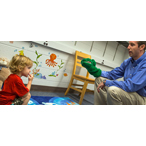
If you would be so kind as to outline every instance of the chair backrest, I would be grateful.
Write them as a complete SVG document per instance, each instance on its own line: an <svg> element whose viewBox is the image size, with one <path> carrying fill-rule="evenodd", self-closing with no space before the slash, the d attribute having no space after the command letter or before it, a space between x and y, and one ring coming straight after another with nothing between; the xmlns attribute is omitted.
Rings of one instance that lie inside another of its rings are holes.
<svg viewBox="0 0 146 146"><path fill-rule="evenodd" d="M91 60L91 55L86 54L82 52L76 51L75 54L75 59L73 72L74 75L76 71L76 67L79 66L79 67L83 67L81 64L81 60L84 58L90 58ZM89 72L87 71L86 77L89 77Z"/></svg>

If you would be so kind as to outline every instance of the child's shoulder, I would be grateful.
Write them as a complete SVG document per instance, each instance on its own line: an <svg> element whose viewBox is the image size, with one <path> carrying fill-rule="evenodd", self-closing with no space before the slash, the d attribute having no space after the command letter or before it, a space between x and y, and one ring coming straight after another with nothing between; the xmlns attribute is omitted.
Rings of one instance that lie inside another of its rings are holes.
<svg viewBox="0 0 146 146"><path fill-rule="evenodd" d="M18 75L14 74L10 74L9 77L9 79L20 79L20 77Z"/></svg>

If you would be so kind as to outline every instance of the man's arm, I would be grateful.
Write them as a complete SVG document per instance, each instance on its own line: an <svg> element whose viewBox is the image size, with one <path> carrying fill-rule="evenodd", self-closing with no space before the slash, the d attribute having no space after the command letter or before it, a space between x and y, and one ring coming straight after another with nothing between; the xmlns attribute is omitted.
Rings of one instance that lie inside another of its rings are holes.
<svg viewBox="0 0 146 146"><path fill-rule="evenodd" d="M124 61L121 65L121 66L116 68L111 71L102 71L101 76L102 77L107 78L111 80L115 80L124 76L125 69L130 60L128 59Z"/></svg>
<svg viewBox="0 0 146 146"><path fill-rule="evenodd" d="M109 87L111 86L115 86L120 88L127 92L135 92L145 87L146 85L146 67L144 67L142 68L134 74L132 78L129 78L124 81L119 81L113 80L115 81L106 80L106 81L105 85Z"/></svg>

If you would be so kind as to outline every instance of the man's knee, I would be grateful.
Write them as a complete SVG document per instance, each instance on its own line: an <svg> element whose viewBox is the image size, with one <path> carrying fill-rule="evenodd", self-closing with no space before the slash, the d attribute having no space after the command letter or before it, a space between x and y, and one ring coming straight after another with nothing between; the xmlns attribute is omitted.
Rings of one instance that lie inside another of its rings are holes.
<svg viewBox="0 0 146 146"><path fill-rule="evenodd" d="M115 93L120 91L120 88L119 88L115 86L110 86L107 91L109 93Z"/></svg>
<svg viewBox="0 0 146 146"><path fill-rule="evenodd" d="M117 87L113 86L112 86L108 88L107 93L107 100L108 104L114 104L111 102L115 101L113 102L121 102L121 99L119 95L120 95L120 93L121 89Z"/></svg>

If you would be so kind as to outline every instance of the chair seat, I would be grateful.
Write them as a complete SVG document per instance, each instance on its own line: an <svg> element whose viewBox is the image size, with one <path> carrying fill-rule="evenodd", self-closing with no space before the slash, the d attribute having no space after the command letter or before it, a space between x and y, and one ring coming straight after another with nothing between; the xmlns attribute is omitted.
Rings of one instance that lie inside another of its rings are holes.
<svg viewBox="0 0 146 146"><path fill-rule="evenodd" d="M83 76L79 75L73 75L73 77L79 78L84 80L94 82L95 80L95 79Z"/></svg>

